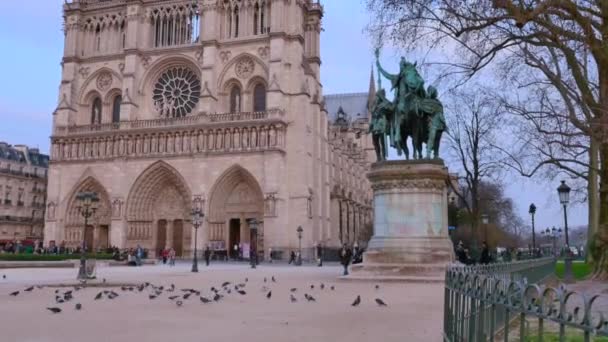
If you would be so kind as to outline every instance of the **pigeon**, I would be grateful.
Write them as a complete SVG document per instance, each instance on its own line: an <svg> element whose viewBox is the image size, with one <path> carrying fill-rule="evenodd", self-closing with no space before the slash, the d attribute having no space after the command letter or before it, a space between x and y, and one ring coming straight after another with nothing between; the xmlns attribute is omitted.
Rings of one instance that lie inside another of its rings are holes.
<svg viewBox="0 0 608 342"><path fill-rule="evenodd" d="M180 297L177 295L173 296L168 297L168 299L172 300L176 300L175 299Z"/></svg>
<svg viewBox="0 0 608 342"><path fill-rule="evenodd" d="M353 301L352 306L354 306L354 307L359 305L361 303L361 299L359 295L358 295L354 302Z"/></svg>
<svg viewBox="0 0 608 342"><path fill-rule="evenodd" d="M247 285L243 283L242 284L238 284L238 287L243 288Z"/></svg>
<svg viewBox="0 0 608 342"><path fill-rule="evenodd" d="M213 300L217 302L218 301L222 298L222 296L216 293L213 299Z"/></svg>
<svg viewBox="0 0 608 342"><path fill-rule="evenodd" d="M65 295L64 293L64 298L62 298L66 301L71 301L69 300L73 299L73 297L70 293L66 293Z"/></svg>
<svg viewBox="0 0 608 342"><path fill-rule="evenodd" d="M6 275L4 273L3 275L3 279L6 279Z"/></svg>
<svg viewBox="0 0 608 342"><path fill-rule="evenodd" d="M316 302L315 298L310 295L306 294L305 293L305 297L309 302L313 301L311 302Z"/></svg>
<svg viewBox="0 0 608 342"><path fill-rule="evenodd" d="M17 296L20 292L21 291L17 291L10 293L10 296Z"/></svg>
<svg viewBox="0 0 608 342"><path fill-rule="evenodd" d="M126 286L122 286L121 289L123 291L127 291L127 287Z"/></svg>
<svg viewBox="0 0 608 342"><path fill-rule="evenodd" d="M297 290L297 288L291 288L290 291L292 292L296 292Z"/></svg>
<svg viewBox="0 0 608 342"><path fill-rule="evenodd" d="M103 292L99 292L94 299L97 300L101 299L103 295Z"/></svg>
<svg viewBox="0 0 608 342"><path fill-rule="evenodd" d="M27 292L31 292L34 288L34 286L32 286L27 288L23 291Z"/></svg>
<svg viewBox="0 0 608 342"><path fill-rule="evenodd" d="M270 290L266 296L266 298L270 299L272 295L272 293Z"/></svg>
<svg viewBox="0 0 608 342"><path fill-rule="evenodd" d="M158 297L156 296L158 295L149 295L149 299L152 300Z"/></svg>
<svg viewBox="0 0 608 342"><path fill-rule="evenodd" d="M335 287L332 285L330 288L332 291L335 290Z"/></svg>
<svg viewBox="0 0 608 342"><path fill-rule="evenodd" d="M378 290L379 290L380 286L379 288L379 285L375 285L375 289Z"/></svg>
<svg viewBox="0 0 608 342"><path fill-rule="evenodd" d="M59 293L59 289L56 289L54 293L56 294Z"/></svg>
<svg viewBox="0 0 608 342"><path fill-rule="evenodd" d="M248 282L248 278L245 278L245 282Z"/></svg>
<svg viewBox="0 0 608 342"><path fill-rule="evenodd" d="M376 298L375 300L378 305L381 306L387 306L387 305L382 299Z"/></svg>
<svg viewBox="0 0 608 342"><path fill-rule="evenodd" d="M296 297L292 294L290 294L290 299L292 303L298 302L297 301Z"/></svg>
<svg viewBox="0 0 608 342"><path fill-rule="evenodd" d="M65 301L64 299L58 296L56 296L56 302L59 303L64 303Z"/></svg>
<svg viewBox="0 0 608 342"><path fill-rule="evenodd" d="M183 295L183 299L188 299L191 295L191 293L187 293Z"/></svg>
<svg viewBox="0 0 608 342"><path fill-rule="evenodd" d="M202 297L201 295L200 300L201 302L206 304L211 302L211 300L210 300L205 297Z"/></svg>
<svg viewBox="0 0 608 342"><path fill-rule="evenodd" d="M104 278L103 277L102 281L105 285L106 282L106 279Z"/></svg>
<svg viewBox="0 0 608 342"><path fill-rule="evenodd" d="M230 282L224 282L222 285L222 287L225 287L231 284Z"/></svg>
<svg viewBox="0 0 608 342"><path fill-rule="evenodd" d="M48 310L55 314L60 313L62 310L60 308L56 307L47 307L47 311Z"/></svg>
<svg viewBox="0 0 608 342"><path fill-rule="evenodd" d="M176 303L177 306L180 307L183 305L183 302L178 300Z"/></svg>
<svg viewBox="0 0 608 342"><path fill-rule="evenodd" d="M309 287L312 289L314 289L314 284Z"/></svg>
<svg viewBox="0 0 608 342"><path fill-rule="evenodd" d="M246 292L243 290L238 290L237 292L242 295L246 295Z"/></svg>
<svg viewBox="0 0 608 342"><path fill-rule="evenodd" d="M276 280L274 276L271 277L272 282L276 282Z"/></svg>
<svg viewBox="0 0 608 342"><path fill-rule="evenodd" d="M36 285L36 288L41 289L45 288L44 287L40 285Z"/></svg>
<svg viewBox="0 0 608 342"><path fill-rule="evenodd" d="M73 292L71 290L66 292L63 294L66 295L71 296Z"/></svg>
<svg viewBox="0 0 608 342"><path fill-rule="evenodd" d="M322 282L320 285L320 289L322 290L326 287L325 286Z"/></svg>
<svg viewBox="0 0 608 342"><path fill-rule="evenodd" d="M82 305L79 303L78 302L75 306L76 311L77 310L81 310L82 309Z"/></svg>

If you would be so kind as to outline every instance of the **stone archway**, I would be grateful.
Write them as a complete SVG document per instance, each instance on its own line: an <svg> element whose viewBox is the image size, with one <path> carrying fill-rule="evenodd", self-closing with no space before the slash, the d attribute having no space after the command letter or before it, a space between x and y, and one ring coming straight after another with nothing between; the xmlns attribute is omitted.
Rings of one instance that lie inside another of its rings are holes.
<svg viewBox="0 0 608 342"><path fill-rule="evenodd" d="M190 251L190 241L192 234L189 222L189 217L191 209L191 193L184 179L175 169L165 162L159 161L146 169L137 179L130 192L127 202L127 221L126 248L133 248L139 245L149 250L150 255L157 255L160 250L166 247L174 248L178 256L187 255Z"/></svg>
<svg viewBox="0 0 608 342"><path fill-rule="evenodd" d="M209 203L207 239L214 249L226 249L229 255L234 256L232 247L235 243L243 247L244 257L248 257L248 251L252 244L251 231L247 223L248 219L256 219L261 222L263 218L264 206L263 193L259 184L250 172L236 164L224 172L215 183L210 193ZM264 249L264 236L263 224L259 223L258 228L257 251L262 253Z"/></svg>
<svg viewBox="0 0 608 342"><path fill-rule="evenodd" d="M85 243L87 250L91 251L100 248L104 249L109 247L109 233L111 225L111 209L110 198L105 188L101 183L94 178L90 176L82 181L76 186L69 199L66 211L65 220L64 240L66 247L76 248L82 245L83 237L84 233ZM84 219L78 210L79 202L75 199L79 192L96 192L99 198L98 208L94 216L88 221L86 231L84 227Z"/></svg>

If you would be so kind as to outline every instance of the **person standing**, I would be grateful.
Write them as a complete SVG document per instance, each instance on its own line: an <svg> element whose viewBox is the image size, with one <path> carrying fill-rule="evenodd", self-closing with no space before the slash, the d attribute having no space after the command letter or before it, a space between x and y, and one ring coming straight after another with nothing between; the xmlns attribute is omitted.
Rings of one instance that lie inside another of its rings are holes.
<svg viewBox="0 0 608 342"><path fill-rule="evenodd" d="M239 249L238 245L235 243L233 247L233 259L236 261L238 259Z"/></svg>
<svg viewBox="0 0 608 342"><path fill-rule="evenodd" d="M143 251L142 247L138 244L136 249L135 252L135 258L136 266L140 266L142 265L142 261L141 260L143 256Z"/></svg>
<svg viewBox="0 0 608 342"><path fill-rule="evenodd" d="M296 253L293 251L291 251L290 256L289 263L287 264L291 264L294 263L295 265L296 259Z"/></svg>
<svg viewBox="0 0 608 342"><path fill-rule="evenodd" d="M490 255L488 247L486 242L484 241L482 245L482 249L480 259L480 264L489 264L490 262Z"/></svg>
<svg viewBox="0 0 608 342"><path fill-rule="evenodd" d="M206 264L206 266L209 266L210 263L211 251L208 245L207 245L204 252L204 257Z"/></svg>
<svg viewBox="0 0 608 342"><path fill-rule="evenodd" d="M352 251L351 249L347 247L347 244L343 244L343 246L340 252L340 256L341 262L344 268L344 272L343 275L346 276L348 275L348 267L350 263L352 256Z"/></svg>
<svg viewBox="0 0 608 342"><path fill-rule="evenodd" d="M272 249L270 246L268 249L269 261L269 263L272 263L273 262L272 257Z"/></svg>
<svg viewBox="0 0 608 342"><path fill-rule="evenodd" d="M169 265L171 266L175 266L175 262L176 252L173 248L170 248L168 255L169 255Z"/></svg>
<svg viewBox="0 0 608 342"><path fill-rule="evenodd" d="M323 261L323 248L321 243L319 242L316 249L317 251L318 267L322 267Z"/></svg>

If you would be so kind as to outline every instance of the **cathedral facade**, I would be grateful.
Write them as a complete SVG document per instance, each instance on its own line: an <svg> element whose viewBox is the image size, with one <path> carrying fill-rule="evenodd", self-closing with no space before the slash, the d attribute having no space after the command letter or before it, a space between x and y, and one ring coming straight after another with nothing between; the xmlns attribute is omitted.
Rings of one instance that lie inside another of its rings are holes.
<svg viewBox="0 0 608 342"><path fill-rule="evenodd" d="M286 254L299 247L298 226L303 228L301 243L304 258L312 257L315 244L337 249L342 243L364 243L371 230L371 189L365 176L373 157L373 148L366 134L373 88L367 93L324 96L320 79L320 37L323 8L316 0L74 0L64 5L65 45L57 109L54 113L44 238L46 245L52 243L75 247L85 241L89 248L113 246L128 248L142 245L154 254L164 247L173 247L181 257L192 255L195 233L199 244L222 252L237 244L248 247L251 242L250 219L258 220L257 251L268 258L268 249ZM99 208L86 229L77 207L76 193L93 190L100 197ZM192 208L200 208L205 215L202 226L196 231L191 223Z"/></svg>

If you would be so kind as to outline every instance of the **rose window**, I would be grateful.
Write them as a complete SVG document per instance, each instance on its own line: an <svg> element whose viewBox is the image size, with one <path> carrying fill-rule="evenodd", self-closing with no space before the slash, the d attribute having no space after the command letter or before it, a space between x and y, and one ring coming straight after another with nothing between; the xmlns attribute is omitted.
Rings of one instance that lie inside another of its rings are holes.
<svg viewBox="0 0 608 342"><path fill-rule="evenodd" d="M175 67L168 70L161 75L154 87L153 94L153 100L156 111L163 117L182 117L190 114L198 102L201 91L201 84L199 79L195 73L189 69L184 67Z"/></svg>

